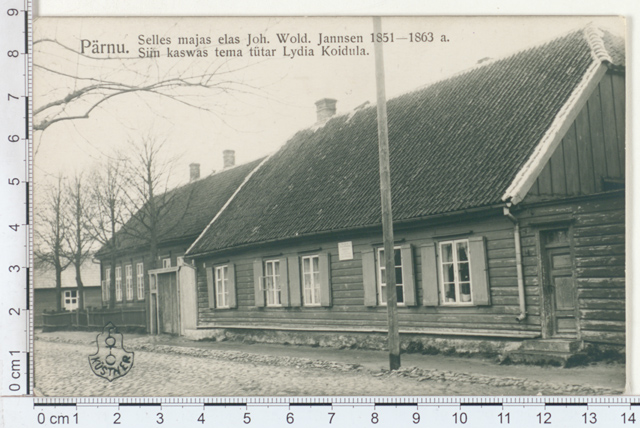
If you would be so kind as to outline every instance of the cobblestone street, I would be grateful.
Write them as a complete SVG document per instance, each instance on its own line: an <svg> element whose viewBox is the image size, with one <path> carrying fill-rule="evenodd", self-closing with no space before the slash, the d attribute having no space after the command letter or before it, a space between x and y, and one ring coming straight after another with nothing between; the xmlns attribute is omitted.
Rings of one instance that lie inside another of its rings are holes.
<svg viewBox="0 0 640 428"><path fill-rule="evenodd" d="M509 376L514 367L505 368L505 376L420 368L408 366L397 372L390 372L360 365L322 359L316 359L219 349L194 342L194 346L177 346L145 336L125 339L125 348L135 352L135 363L130 373L111 382L94 375L90 369L87 357L95 352L95 344L91 344L92 333L60 333L39 335L35 343L35 364L36 394L48 396L306 396L345 395L507 395L563 394L581 395L622 393L622 389L597 387L581 384L570 385ZM551 368L534 368L538 371L555 370Z"/></svg>

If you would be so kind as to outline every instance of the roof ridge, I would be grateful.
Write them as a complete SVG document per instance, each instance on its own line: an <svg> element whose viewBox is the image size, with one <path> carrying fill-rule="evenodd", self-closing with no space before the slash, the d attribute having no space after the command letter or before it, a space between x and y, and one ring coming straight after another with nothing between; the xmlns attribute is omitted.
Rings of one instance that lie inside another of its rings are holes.
<svg viewBox="0 0 640 428"><path fill-rule="evenodd" d="M487 59L485 58L478 60L483 62L478 62L470 67L460 70L457 72L439 79L432 82L426 83L418 87L395 96L391 99L418 91L439 83L464 75L481 68L489 66L502 61L506 61L517 55L536 49L540 49L548 45L553 42L578 32L584 27L582 26L577 26L562 33L551 36L545 39L511 51L501 56ZM604 49L604 42L601 43ZM598 29L602 35L602 30Z"/></svg>
<svg viewBox="0 0 640 428"><path fill-rule="evenodd" d="M388 102L404 96L409 95L428 88L437 84L442 83L494 64L501 61L506 61L514 56L531 50L540 48L571 34L578 33L582 28L585 33L585 39L587 36L586 29L583 25L582 27L575 27L563 33L555 35L541 42L516 49L503 56L486 59L477 60L482 61L454 73L406 90L396 94L386 100ZM322 128L329 122L334 119L342 117L346 117L347 121L350 121L354 115L363 110L377 106L377 101L372 102L368 100L350 110L336 114L324 122L315 124L301 130L308 130L314 132ZM586 24L591 26L599 32L597 36L601 42L594 42L598 48L598 52L603 51L606 56L608 61L613 64L613 62L607 51L602 38L603 31L591 23ZM594 49L589 41L593 57ZM594 59L602 61L604 60L594 56Z"/></svg>
<svg viewBox="0 0 640 428"><path fill-rule="evenodd" d="M218 170L214 170L210 173L197 179L192 181L188 181L177 186L164 192L165 193L176 191L180 190L192 185L195 185L213 177L218 177L222 174L236 169L236 168L243 167L253 162L254 162L261 158L259 157L243 163L238 164Z"/></svg>
<svg viewBox="0 0 640 428"><path fill-rule="evenodd" d="M602 29L596 26L591 22L586 25L583 31L583 34L590 48L592 57L597 61L613 64L613 60L606 47L603 39L604 33Z"/></svg>

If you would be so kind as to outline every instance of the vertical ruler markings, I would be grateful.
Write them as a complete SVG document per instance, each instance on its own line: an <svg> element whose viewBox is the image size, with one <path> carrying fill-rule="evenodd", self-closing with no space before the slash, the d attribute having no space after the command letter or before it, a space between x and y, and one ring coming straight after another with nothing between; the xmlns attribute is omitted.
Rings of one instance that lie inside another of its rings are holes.
<svg viewBox="0 0 640 428"><path fill-rule="evenodd" d="M0 66L4 76L0 83L0 160L2 164L0 195L3 209L0 213L0 261L0 282L3 288L0 303L0 313L3 328L0 332L0 372L2 376L0 387L3 396L23 396L32 393L32 320L33 294L30 289L32 268L30 220L32 216L31 192L29 184L31 173L31 124L29 118L31 110L31 18L29 12L30 4L25 0L10 0L3 3L0 15L2 34L0 41Z"/></svg>
<svg viewBox="0 0 640 428"><path fill-rule="evenodd" d="M25 52L26 62L26 73L25 77L26 85L26 95L25 103L26 107L25 126L26 158L26 185L27 193L26 197L27 205L26 225L27 233L27 241L26 249L28 266L30 267L27 271L27 308L33 308L34 291L32 292L33 283L32 279L34 262L33 257L33 232L31 226L31 222L33 206L33 202L30 185L33 174L33 147L31 127L32 123L30 120L33 108L32 104L33 100L33 86L32 37L33 33L32 18L32 0L25 0L24 33ZM34 376L35 369L33 357L34 338L33 334L34 318L34 314L33 310L29 310L27 324L28 333L27 346L27 394L31 394L35 385Z"/></svg>

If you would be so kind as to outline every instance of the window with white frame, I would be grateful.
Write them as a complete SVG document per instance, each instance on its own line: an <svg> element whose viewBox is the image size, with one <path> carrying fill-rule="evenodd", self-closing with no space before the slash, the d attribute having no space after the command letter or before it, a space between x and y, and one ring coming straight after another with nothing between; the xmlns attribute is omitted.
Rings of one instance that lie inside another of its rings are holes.
<svg viewBox="0 0 640 428"><path fill-rule="evenodd" d="M320 280L319 255L313 255L311 256L305 256L301 258L302 266L303 296L303 302L305 306L320 306Z"/></svg>
<svg viewBox="0 0 640 428"><path fill-rule="evenodd" d="M215 276L216 298L215 302L216 308L229 308L228 267L229 266L225 265L223 266L219 266L215 268Z"/></svg>
<svg viewBox="0 0 640 428"><path fill-rule="evenodd" d="M387 298L386 279L386 263L384 253L384 248L379 248L377 252L378 255L377 260L379 303L381 305L386 305ZM394 258L395 274L397 298L398 305L404 305L404 282L402 264L402 256L401 247L394 247Z"/></svg>
<svg viewBox="0 0 640 428"><path fill-rule="evenodd" d="M130 264L125 266L125 277L126 295L126 299L129 300L133 300L133 285L132 268L132 264L131 266Z"/></svg>
<svg viewBox="0 0 640 428"><path fill-rule="evenodd" d="M269 260L265 262L264 290L266 291L266 302L267 306L281 306L280 268L280 260Z"/></svg>
<svg viewBox="0 0 640 428"><path fill-rule="evenodd" d="M109 302L110 298L110 285L111 269L106 267L105 272L105 278L103 282L103 301L105 302Z"/></svg>
<svg viewBox="0 0 640 428"><path fill-rule="evenodd" d="M79 307L78 306L77 290L65 290L64 293L64 297L63 301L65 309L71 311L75 310Z"/></svg>
<svg viewBox="0 0 640 428"><path fill-rule="evenodd" d="M171 266L171 258L166 258L162 260L162 264L163 268L170 268Z"/></svg>
<svg viewBox="0 0 640 428"><path fill-rule="evenodd" d="M137 281L137 299L139 300L143 300L144 298L144 268L143 263L137 263L136 269Z"/></svg>
<svg viewBox="0 0 640 428"><path fill-rule="evenodd" d="M120 265L115 268L115 275L116 301L122 301L122 284L121 269Z"/></svg>
<svg viewBox="0 0 640 428"><path fill-rule="evenodd" d="M470 267L469 248L469 243L468 239L462 239L443 242L439 243L440 251L440 264L443 304L448 305L457 305L472 304Z"/></svg>

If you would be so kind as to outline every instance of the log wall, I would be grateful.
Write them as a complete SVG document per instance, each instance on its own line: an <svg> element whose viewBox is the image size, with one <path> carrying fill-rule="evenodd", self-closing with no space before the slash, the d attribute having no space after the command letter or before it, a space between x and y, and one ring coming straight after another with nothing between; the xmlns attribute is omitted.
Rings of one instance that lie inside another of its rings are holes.
<svg viewBox="0 0 640 428"><path fill-rule="evenodd" d="M551 204L526 207L520 215L524 226L522 230L523 258L528 281L534 281L533 275L537 270L537 260L539 249L535 244L537 231L562 227L569 227L573 253L574 273L577 289L577 305L579 337L585 341L618 344L625 344L625 203L623 191L596 198L587 198L568 204Z"/></svg>
<svg viewBox="0 0 640 428"><path fill-rule="evenodd" d="M400 331L435 334L530 338L541 335L541 298L537 230L552 227L561 215L564 223L569 217L575 250L575 275L579 292L578 301L580 334L587 341L624 344L624 196L620 192L600 198L585 198L571 202L531 205L516 214L523 222L521 245L523 252L527 313L527 318L521 322L516 321L519 310L513 224L497 211L491 217L450 219L450 223L431 227L424 224L396 232L396 241L412 245L415 282L418 306L399 308ZM385 331L387 323L385 306L365 307L362 267L362 251L381 245L381 233L368 236L343 235L284 246L274 245L233 255L196 259L199 328L237 328L324 331ZM448 240L483 235L486 245L491 305L466 307L422 306L422 284L421 247L442 240ZM291 256L312 250L329 251L331 259L332 307L255 307L253 261L258 258ZM234 309L209 309L205 267L227 263L235 263L238 307ZM353 241L354 259L342 261L338 257L338 242Z"/></svg>

